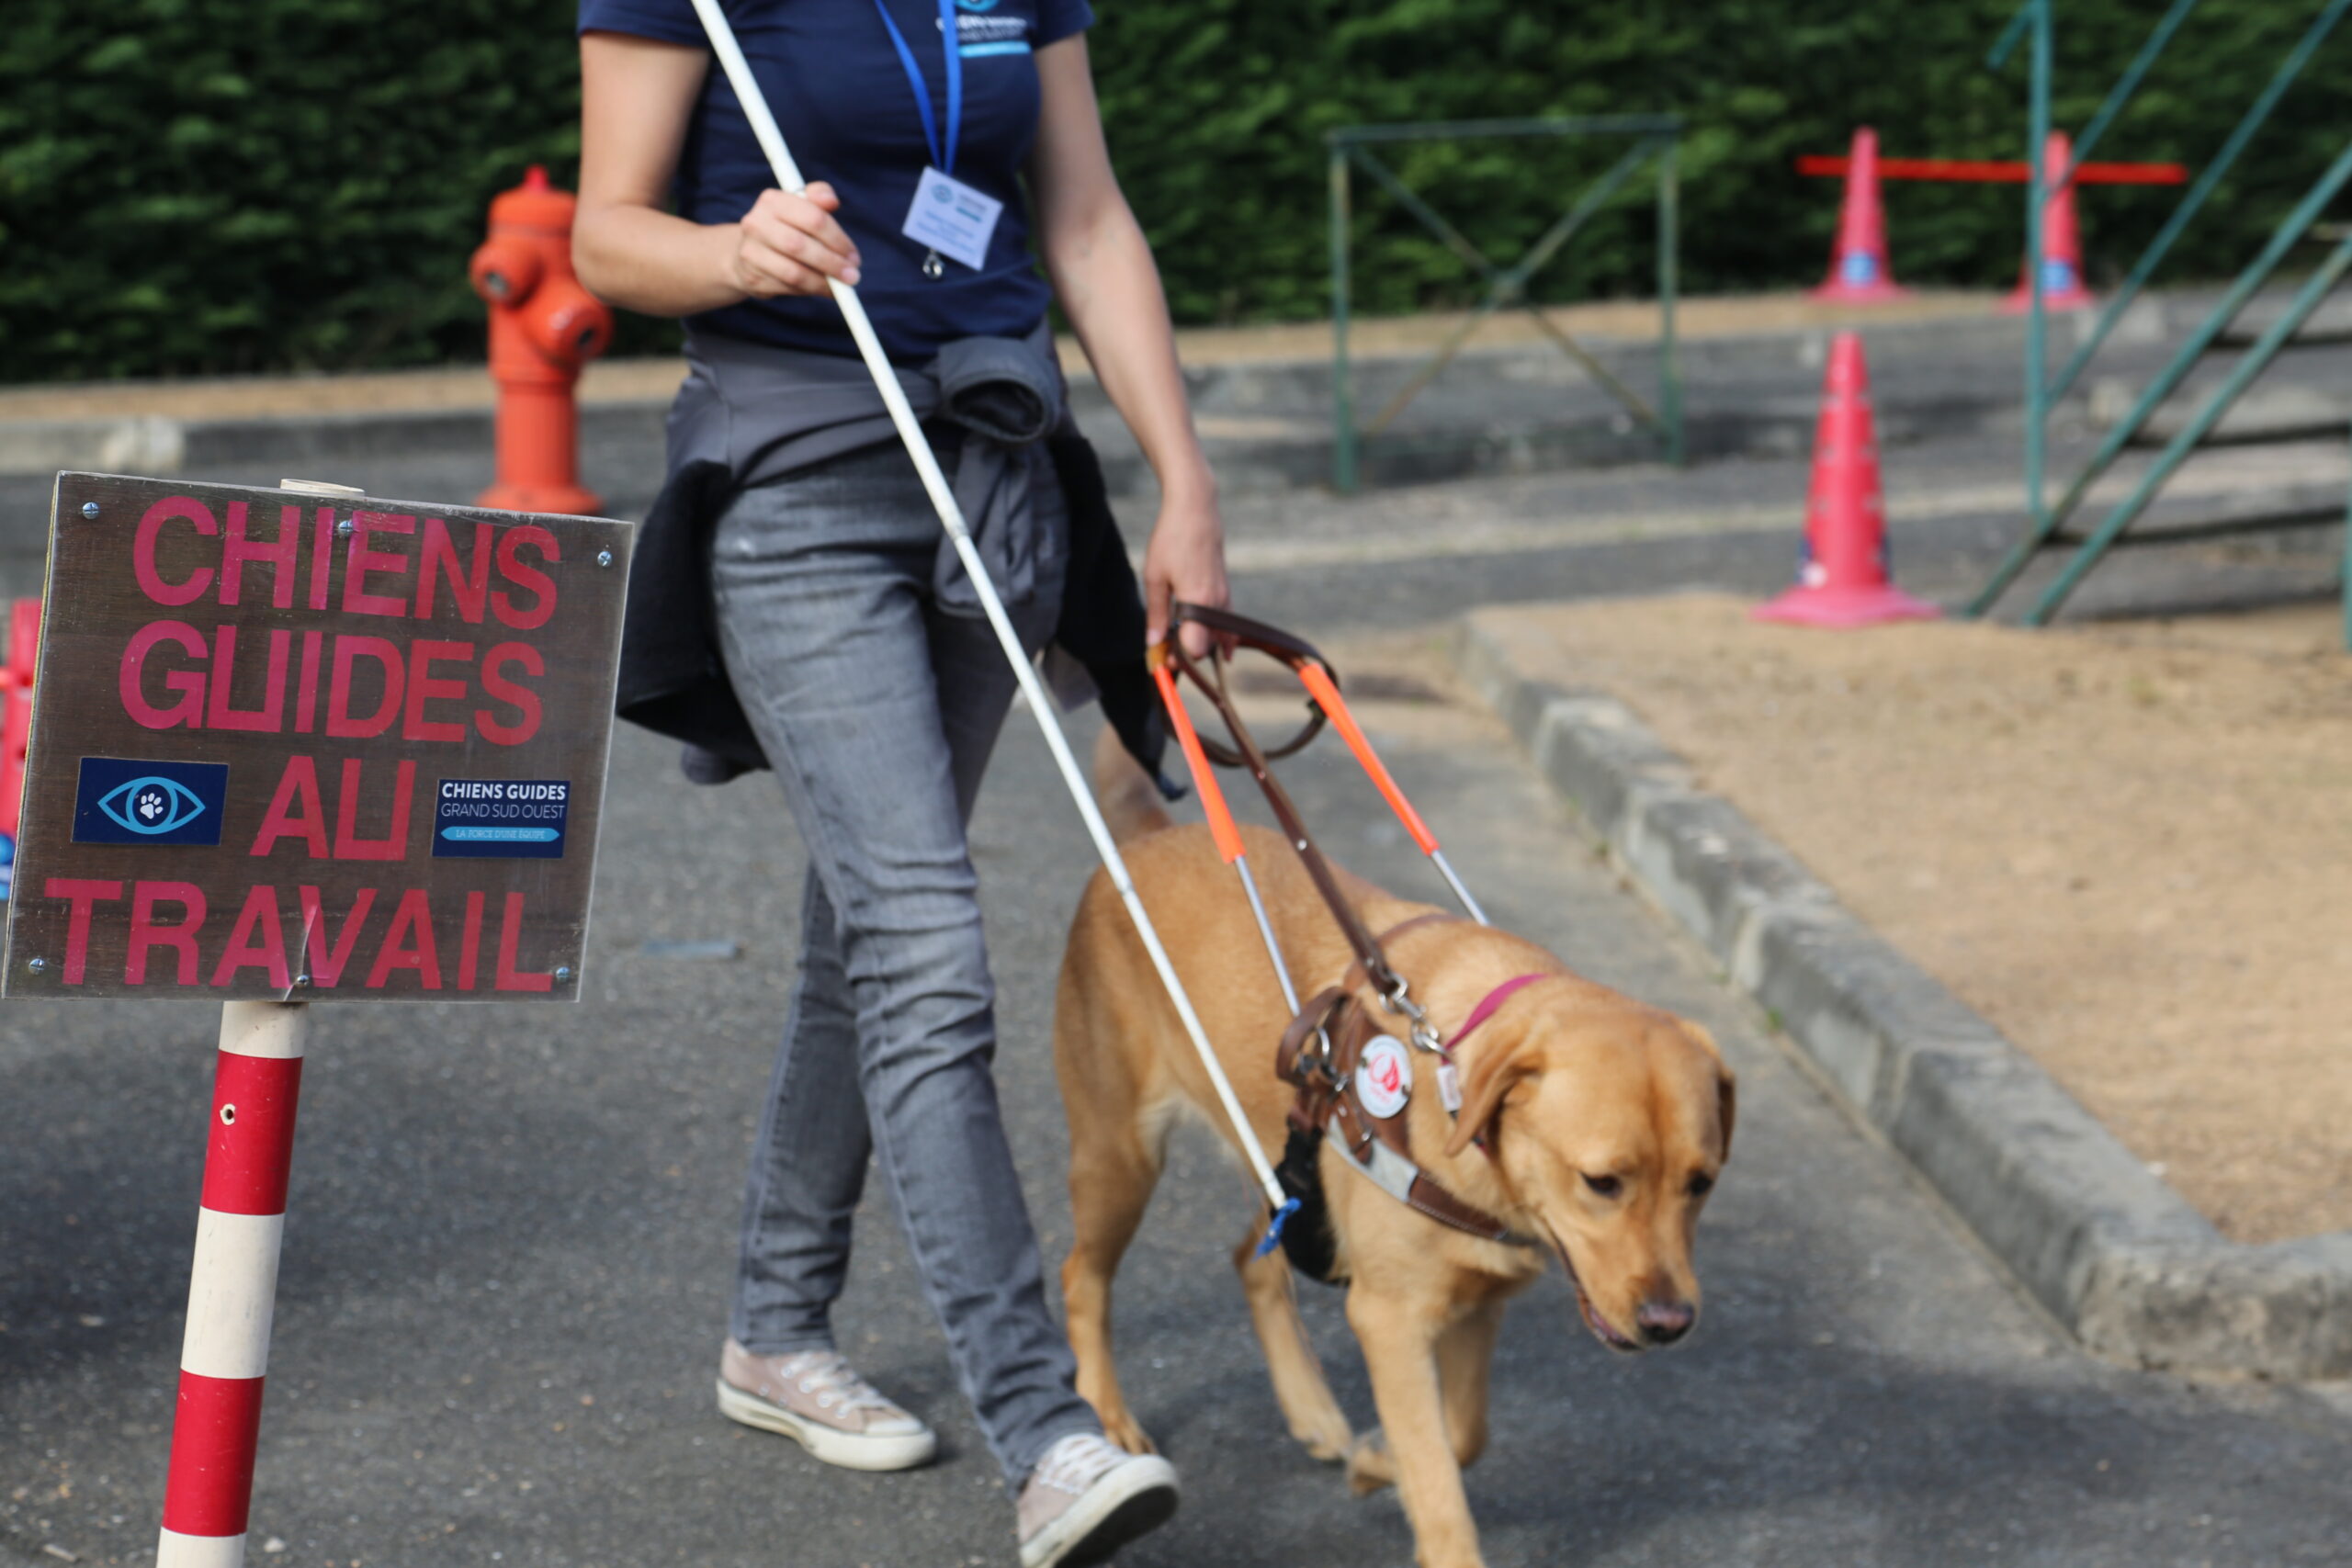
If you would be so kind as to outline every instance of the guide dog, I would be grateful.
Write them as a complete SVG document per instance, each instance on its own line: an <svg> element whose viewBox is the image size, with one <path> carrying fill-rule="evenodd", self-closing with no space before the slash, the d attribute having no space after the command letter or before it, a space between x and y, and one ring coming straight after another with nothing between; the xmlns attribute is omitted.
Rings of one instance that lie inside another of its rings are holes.
<svg viewBox="0 0 2352 1568"><path fill-rule="evenodd" d="M1539 1275L1546 1252L1561 1260L1585 1325L1608 1348L1628 1353L1680 1340L1696 1323L1700 1293L1691 1258L1695 1223L1729 1151L1736 1105L1735 1077L1705 1030L1574 976L1536 944L1466 920L1421 921L1384 946L1447 1040L1508 980L1540 974L1493 1010L1459 1052L1461 1111L1449 1115L1423 1053L1401 1115L1421 1170L1515 1233L1500 1243L1446 1227L1380 1190L1324 1139L1318 1168L1348 1318L1365 1356L1382 1430L1354 1438L1303 1330L1290 1266L1280 1251L1259 1257L1264 1214L1233 1254L1277 1398L1293 1435L1317 1458L1342 1462L1356 1494L1397 1484L1424 1568L1470 1568L1482 1561L1460 1472L1486 1446L1488 1371L1503 1303ZM1110 1341L1111 1280L1154 1191L1171 1123L1188 1111L1236 1139L1107 873L1097 871L1079 903L1058 982L1054 1053L1069 1126L1075 1241L1061 1275L1079 1387L1116 1444L1139 1453L1153 1447L1120 1390ZM1106 733L1094 764L1106 818L1261 1145L1282 1150L1295 1092L1273 1071L1276 1044L1292 1021L1243 894L1202 827L1174 827L1140 770ZM1352 961L1340 927L1279 836L1244 829L1270 917L1302 993L1338 981ZM1343 891L1376 933L1433 911L1340 872Z"/></svg>

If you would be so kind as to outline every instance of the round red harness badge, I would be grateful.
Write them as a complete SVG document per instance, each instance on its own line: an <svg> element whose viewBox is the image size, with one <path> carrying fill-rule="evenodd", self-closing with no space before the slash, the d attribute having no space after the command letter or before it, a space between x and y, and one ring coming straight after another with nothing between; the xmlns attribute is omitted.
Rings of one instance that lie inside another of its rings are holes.
<svg viewBox="0 0 2352 1568"><path fill-rule="evenodd" d="M1411 1066L1407 1046L1394 1037L1380 1034L1365 1044L1354 1075L1356 1091L1365 1112L1376 1118L1388 1119L1402 1111L1409 1100L1412 1079Z"/></svg>

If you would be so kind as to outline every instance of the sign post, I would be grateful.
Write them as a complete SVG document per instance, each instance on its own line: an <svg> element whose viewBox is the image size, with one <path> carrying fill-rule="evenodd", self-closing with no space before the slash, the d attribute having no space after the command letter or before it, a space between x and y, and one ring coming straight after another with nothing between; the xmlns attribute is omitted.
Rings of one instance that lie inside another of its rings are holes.
<svg viewBox="0 0 2352 1568"><path fill-rule="evenodd" d="M158 1568L237 1568L243 1559L272 1323L297 1099L310 1031L307 1003L223 1002L211 1117L157 1560Z"/></svg>
<svg viewBox="0 0 2352 1568"><path fill-rule="evenodd" d="M576 1000L609 743L629 526L611 521L380 502L346 487L290 480L278 491L68 472L58 477L17 861L0 995L50 998L218 996L223 1015L157 1568L236 1568L243 1561L301 1069L309 1037L308 1000Z"/></svg>

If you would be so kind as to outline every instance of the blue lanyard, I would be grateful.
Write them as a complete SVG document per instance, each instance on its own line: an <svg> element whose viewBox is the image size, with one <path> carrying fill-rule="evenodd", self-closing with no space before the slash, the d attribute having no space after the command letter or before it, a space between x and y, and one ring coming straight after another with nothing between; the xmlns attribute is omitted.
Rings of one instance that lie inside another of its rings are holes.
<svg viewBox="0 0 2352 1568"><path fill-rule="evenodd" d="M953 176L962 98L961 54L955 0L938 0L945 62L947 126L944 151L940 140L925 80L916 56L882 0L874 0L910 80L928 147L940 173Z"/></svg>

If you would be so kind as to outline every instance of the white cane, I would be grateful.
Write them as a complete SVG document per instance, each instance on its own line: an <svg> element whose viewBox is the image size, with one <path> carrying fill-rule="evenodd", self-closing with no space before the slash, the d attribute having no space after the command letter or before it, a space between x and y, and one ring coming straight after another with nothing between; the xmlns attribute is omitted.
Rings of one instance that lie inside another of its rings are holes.
<svg viewBox="0 0 2352 1568"><path fill-rule="evenodd" d="M1297 1202L1286 1199L1146 910L1050 704L975 547L965 521L854 288L831 277L828 282L877 389L978 597L1111 878L1114 882L1275 1214L1261 1250L1272 1246ZM715 51L782 188L798 194L806 186L718 0L692 0Z"/></svg>

